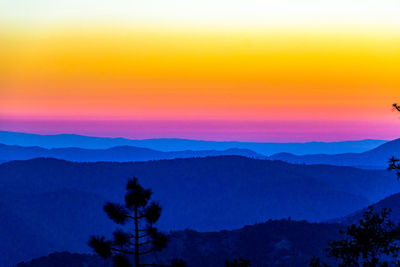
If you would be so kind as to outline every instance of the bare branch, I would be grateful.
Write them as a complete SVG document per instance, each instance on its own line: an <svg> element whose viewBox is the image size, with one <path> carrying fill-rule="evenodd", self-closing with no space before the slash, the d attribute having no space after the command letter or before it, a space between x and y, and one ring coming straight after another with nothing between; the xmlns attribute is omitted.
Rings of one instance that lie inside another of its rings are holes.
<svg viewBox="0 0 400 267"><path fill-rule="evenodd" d="M141 255L145 255L150 253L156 250L153 248L150 249L146 251L138 253Z"/></svg>
<svg viewBox="0 0 400 267"><path fill-rule="evenodd" d="M135 255L134 254L134 253L130 251L124 250L113 248L111 248L111 250L122 253L127 254Z"/></svg>

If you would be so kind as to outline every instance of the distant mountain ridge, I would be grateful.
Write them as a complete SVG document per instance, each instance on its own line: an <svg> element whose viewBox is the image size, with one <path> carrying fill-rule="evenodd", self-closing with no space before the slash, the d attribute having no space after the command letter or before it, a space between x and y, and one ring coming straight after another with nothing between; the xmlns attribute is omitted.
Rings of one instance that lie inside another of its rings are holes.
<svg viewBox="0 0 400 267"><path fill-rule="evenodd" d="M341 166L350 166L364 168L373 168L382 169L387 168L388 164L388 160L393 156L400 157L400 139L395 139L395 140L387 142L371 150L361 153L349 153L330 155L325 154L307 155L296 155L288 153L280 153L272 155L267 159L276 160L280 160L296 164L325 164Z"/></svg>
<svg viewBox="0 0 400 267"><path fill-rule="evenodd" d="M105 149L62 148L58 148L48 149L40 147L24 147L13 145L8 145L0 144L0 161L21 160L26 160L36 158L54 158L72 161L84 162L107 161L123 162L136 161L143 161L167 159L182 158L188 158L212 156L235 155L250 157L250 158L265 159L266 157L247 149L241 149L233 148L221 151L211 150L191 151L193 150L167 152L159 151L146 148L127 146L122 146Z"/></svg>
<svg viewBox="0 0 400 267"><path fill-rule="evenodd" d="M270 155L282 152L294 153L299 155L324 153L329 154L334 154L352 152L363 152L374 148L388 141L382 140L370 140L334 142L317 142L295 143L273 143L251 142L223 141L209 141L182 139L151 139L137 140L121 138L92 137L72 134L44 135L3 131L0 131L0 143L8 145L31 146L39 146L45 148L58 148L75 147L91 149L105 149L117 146L132 146L146 148L168 152L172 151L195 150L224 150L232 148L249 149L257 153L265 155Z"/></svg>
<svg viewBox="0 0 400 267"><path fill-rule="evenodd" d="M166 152L142 147L126 146L120 146L103 149L88 149L75 147L63 148L55 148L49 149L35 146L33 147L26 147L15 145L10 145L0 144L0 162L14 160L24 160L43 157L62 159L70 161L86 162L105 161L115 161L119 162L156 160L182 158L233 155L243 156L251 158L261 159L278 160L296 164L324 164L340 166L348 166L369 169L383 169L387 167L388 158L400 154L400 138L383 144L370 150L361 153L325 154L297 155L289 153L278 153L268 157L249 149L231 148L224 150L198 150L170 151Z"/></svg>

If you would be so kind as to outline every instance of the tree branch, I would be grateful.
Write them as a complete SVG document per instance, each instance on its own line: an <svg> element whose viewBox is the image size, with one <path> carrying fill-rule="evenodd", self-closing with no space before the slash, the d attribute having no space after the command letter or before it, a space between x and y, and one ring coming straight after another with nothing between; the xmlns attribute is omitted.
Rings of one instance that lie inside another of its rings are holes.
<svg viewBox="0 0 400 267"><path fill-rule="evenodd" d="M129 251L119 249L113 248L111 248L111 250L116 251L122 253L134 255L134 253Z"/></svg>
<svg viewBox="0 0 400 267"><path fill-rule="evenodd" d="M149 234L145 234L143 235L139 235L139 239L150 236Z"/></svg>
<svg viewBox="0 0 400 267"><path fill-rule="evenodd" d="M139 242L139 246L142 246L147 245L153 243L153 241L149 241L140 243Z"/></svg>
<svg viewBox="0 0 400 267"><path fill-rule="evenodd" d="M154 248L151 248L150 250L143 252L138 253L141 255L145 255L150 253L154 251Z"/></svg>

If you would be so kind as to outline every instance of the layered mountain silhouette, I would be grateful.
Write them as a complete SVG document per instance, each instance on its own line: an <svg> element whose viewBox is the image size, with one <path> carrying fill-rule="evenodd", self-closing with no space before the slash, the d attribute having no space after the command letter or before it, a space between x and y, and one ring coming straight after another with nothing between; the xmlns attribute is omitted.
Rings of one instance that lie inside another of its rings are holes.
<svg viewBox="0 0 400 267"><path fill-rule="evenodd" d="M0 204L0 267L13 266L19 260L33 258L46 255L51 251L63 251L67 250L76 251L87 251L87 245L88 233L94 231L101 233L108 233L111 228L115 227L100 208L107 201L101 197L91 193L74 190L60 190L58 191L34 194L2 193ZM82 223L78 222L82 219Z"/></svg>
<svg viewBox="0 0 400 267"><path fill-rule="evenodd" d="M299 222L290 220L272 220L267 222L230 231L208 232L203 233L190 230L171 232L168 247L160 253L157 253L157 261L166 264L173 258L178 257L184 259L188 266L194 267L215 266L223 267L225 261L240 257L251 260L252 266L268 267L307 266L314 255L324 258L324 249L328 241L338 239L340 230L344 227L338 224L308 223L304 221ZM54 253L49 256L21 263L16 267L50 267L57 266L80 267L112 267L111 260L106 261L96 256L67 253Z"/></svg>
<svg viewBox="0 0 400 267"><path fill-rule="evenodd" d="M266 157L247 149L239 149L233 148L221 151L213 150L192 151L192 150L166 152L154 150L146 148L127 146L122 146L105 149L62 148L57 148L49 149L38 147L24 147L13 145L8 145L0 144L0 159L4 161L17 160L24 160L36 158L54 158L72 161L94 162L97 161L113 161L117 162L138 161L144 161L166 159L203 157L210 156L235 155L245 156L252 158L265 159Z"/></svg>
<svg viewBox="0 0 400 267"><path fill-rule="evenodd" d="M197 151L189 150L164 152L146 148L129 146L122 146L103 149L63 148L58 148L48 149L40 147L25 147L14 145L8 145L0 144L0 163L5 161L16 160L24 160L42 157L62 159L72 161L83 161L87 162L102 161L115 161L119 162L134 161L142 161L166 159L202 157L211 156L236 155L259 159L279 160L297 164L325 164L341 166L350 166L368 169L383 169L387 168L389 158L398 155L400 148L400 138L383 144L371 150L361 153L349 153L329 155L328 154L296 155L288 153L279 153L268 157L248 149L231 148L224 150L201 150Z"/></svg>
<svg viewBox="0 0 400 267"><path fill-rule="evenodd" d="M367 151L387 142L383 140L367 140L355 141L333 142L317 142L295 143L267 143L222 141L224 142L180 139L152 139L136 140L121 138L115 138L93 137L71 134L47 135L40 135L36 134L0 131L0 143L8 145L31 146L37 146L45 148L64 148L75 147L91 149L105 149L118 146L132 146L152 149L167 152L172 151L195 150L226 150L231 148L248 149L260 154L269 155L282 152L293 153L298 155L323 153L330 154L353 152L357 153Z"/></svg>
<svg viewBox="0 0 400 267"><path fill-rule="evenodd" d="M393 156L397 156L400 157L400 138L383 144L371 150L361 153L348 153L332 155L325 154L307 155L296 155L288 153L281 153L275 154L269 157L269 159L276 160L280 160L292 163L299 164L326 164L342 166L353 166L363 168L376 168L378 169L387 168L388 164L388 160Z"/></svg>
<svg viewBox="0 0 400 267"><path fill-rule="evenodd" d="M371 205L377 213L378 212L380 211L384 208L392 210L389 216L389 217L392 221L396 223L400 223L400 193L396 193L396 194L391 195L376 203L372 205ZM358 223L359 221L362 217L363 213L367 211L367 207L344 217L337 219L329 221L330 222L335 222L345 224L349 224Z"/></svg>
<svg viewBox="0 0 400 267"><path fill-rule="evenodd" d="M241 257L249 260L256 266L291 266L306 267L313 256L317 256L328 262L333 259L325 258L324 250L327 246L328 241L337 240L341 237L339 233L349 224L358 223L366 209L366 208L344 217L327 223L309 223L305 221L281 220L271 220L267 222L245 227L237 230L213 232L199 232L190 230L170 232L169 247L156 257L165 261L171 258L178 257L182 258L191 266L197 267L206 266L224 266L224 260ZM81 267L112 267L111 262L103 260L97 256L86 254L75 254L65 252L61 253L53 253L48 256L21 263L16 267L47 267L58 266ZM396 223L400 223L400 193L396 193L372 205L376 211L389 207L392 211L390 219Z"/></svg>
<svg viewBox="0 0 400 267"><path fill-rule="evenodd" d="M376 170L363 170L355 168L324 165L309 166L291 164L279 161L260 160L237 156L213 157L125 163L109 162L82 163L53 159L37 159L22 161L10 161L0 165L0 257L10 265L25 260L45 255L55 251L66 251L84 253L91 252L85 243L90 234L103 234L108 235L116 228L101 209L106 201L122 202L126 181L133 176L138 176L140 183L154 191L154 199L160 201L163 211L159 225L164 230L179 230L189 228L201 231L219 231L223 229L234 229L272 219L291 218L297 220L322 221L345 216L400 190L400 185L391 172ZM32 238L38 243L32 244Z"/></svg>
<svg viewBox="0 0 400 267"><path fill-rule="evenodd" d="M291 266L306 267L313 256L317 256L328 262L333 259L325 258L324 250L327 246L328 241L340 239L340 230L344 229L348 224L358 223L366 209L365 208L345 217L325 223L309 223L305 221L281 220L273 220L231 231L209 232L202 233L190 230L171 232L169 247L156 257L165 261L174 257L181 257L191 266L197 267L204 266L224 266L224 260L240 257L248 259L256 266ZM105 261L97 256L85 254L74 254L65 252L63 253L56 253L30 261L21 263L16 267L48 267L60 264L71 267L95 267L99 266L112 267L111 261ZM390 219L396 223L400 223L400 193L396 193L372 205L377 212L383 208L388 208L392 210Z"/></svg>

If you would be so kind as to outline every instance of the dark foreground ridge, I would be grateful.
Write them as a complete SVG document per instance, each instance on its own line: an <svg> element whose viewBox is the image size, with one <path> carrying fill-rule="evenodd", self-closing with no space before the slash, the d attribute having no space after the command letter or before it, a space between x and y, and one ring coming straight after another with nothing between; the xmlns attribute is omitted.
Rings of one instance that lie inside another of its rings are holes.
<svg viewBox="0 0 400 267"><path fill-rule="evenodd" d="M343 228L340 224L310 223L303 221L281 220L272 220L265 223L245 227L237 230L203 233L190 230L171 232L168 247L156 256L159 261L167 263L169 259L178 257L184 259L189 267L219 266L224 267L224 261L238 257L249 259L254 266L266 267L307 266L313 256L318 256L324 258L324 249L328 241L339 238L339 230ZM61 267L65 266L72 267L111 267L112 263L93 255L75 254L64 252L54 254L24 263L20 263L17 267Z"/></svg>

